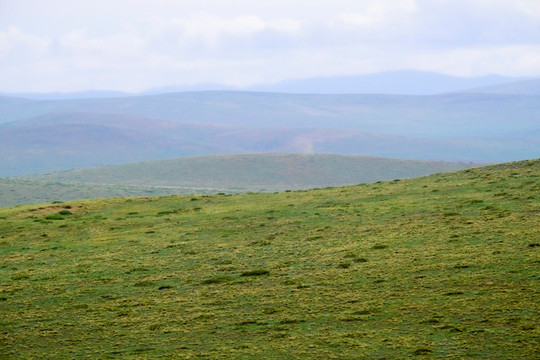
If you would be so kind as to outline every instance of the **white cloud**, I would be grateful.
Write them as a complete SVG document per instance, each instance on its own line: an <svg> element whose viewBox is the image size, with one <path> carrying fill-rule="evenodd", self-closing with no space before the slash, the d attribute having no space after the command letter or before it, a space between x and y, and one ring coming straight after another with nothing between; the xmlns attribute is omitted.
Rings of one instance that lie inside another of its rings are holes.
<svg viewBox="0 0 540 360"><path fill-rule="evenodd" d="M34 13L25 12L22 5L7 6L0 14L0 23L12 24L4 29L0 24L0 81L3 91L48 90L80 90L89 88L139 90L153 86L206 82L223 82L240 85L299 77L340 75L409 68L463 75L479 75L487 73L500 73L506 75L540 75L540 2L536 0L312 0L285 1L201 0L195 2L160 0L155 2L119 0L80 2L52 0L46 4L35 0L28 0L26 8L31 8ZM4 14L11 9L11 17Z"/></svg>
<svg viewBox="0 0 540 360"><path fill-rule="evenodd" d="M19 29L15 27L11 27L4 31L0 31L0 60L7 58L12 58L16 60L23 60L29 58L33 58L41 56L46 52L49 46L49 40L36 36L25 34Z"/></svg>

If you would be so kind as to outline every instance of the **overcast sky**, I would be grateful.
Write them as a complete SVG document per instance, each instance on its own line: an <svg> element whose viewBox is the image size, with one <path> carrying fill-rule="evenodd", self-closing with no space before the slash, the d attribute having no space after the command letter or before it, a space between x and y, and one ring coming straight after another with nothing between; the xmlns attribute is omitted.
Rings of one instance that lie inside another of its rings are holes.
<svg viewBox="0 0 540 360"><path fill-rule="evenodd" d="M220 83L243 86L305 77L362 74L391 70L408 69L432 71L461 76L496 74L511 76L540 76L540 0L151 0L0 0L0 92L23 92L78 91L87 89L137 91L157 86L205 83Z"/></svg>

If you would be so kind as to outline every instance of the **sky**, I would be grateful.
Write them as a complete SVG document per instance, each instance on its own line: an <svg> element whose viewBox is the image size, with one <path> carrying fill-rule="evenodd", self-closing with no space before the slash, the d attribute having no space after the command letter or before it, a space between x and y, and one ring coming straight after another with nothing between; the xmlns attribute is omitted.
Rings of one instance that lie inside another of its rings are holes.
<svg viewBox="0 0 540 360"><path fill-rule="evenodd" d="M63 92L93 90L142 91L153 87L210 83L244 86L278 82L284 80L323 76L356 75L403 69L430 71L459 76L478 76L492 74L511 76L540 76L540 0L151 0L0 0L0 92Z"/></svg>

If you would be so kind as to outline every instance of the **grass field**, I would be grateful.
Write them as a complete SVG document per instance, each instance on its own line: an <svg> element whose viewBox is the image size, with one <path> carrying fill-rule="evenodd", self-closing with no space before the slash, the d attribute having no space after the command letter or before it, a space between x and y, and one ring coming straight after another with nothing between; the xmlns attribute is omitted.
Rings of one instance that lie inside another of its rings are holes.
<svg viewBox="0 0 540 360"><path fill-rule="evenodd" d="M0 358L70 358L289 359L359 359L444 358L537 359L540 352L540 159L398 181L301 191L223 195L178 196L77 201L0 209L0 330Z"/></svg>
<svg viewBox="0 0 540 360"><path fill-rule="evenodd" d="M247 192L270 192L354 184L416 177L441 172L464 169L479 165L472 163L392 159L362 156L353 156L318 154L245 154L204 156L169 159L71 170L13 178L0 178L0 207L65 200L112 197L205 194L224 192L228 193Z"/></svg>

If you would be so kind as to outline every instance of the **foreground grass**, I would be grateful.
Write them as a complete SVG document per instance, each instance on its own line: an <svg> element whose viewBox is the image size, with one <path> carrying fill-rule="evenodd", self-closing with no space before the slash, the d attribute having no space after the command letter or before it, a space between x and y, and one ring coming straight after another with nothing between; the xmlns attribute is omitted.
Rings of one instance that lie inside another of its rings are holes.
<svg viewBox="0 0 540 360"><path fill-rule="evenodd" d="M540 350L539 306L540 242L540 159L400 181L275 194L256 194L96 200L0 209L0 310L0 358L243 358L370 359L418 357L447 358L536 359Z"/></svg>

